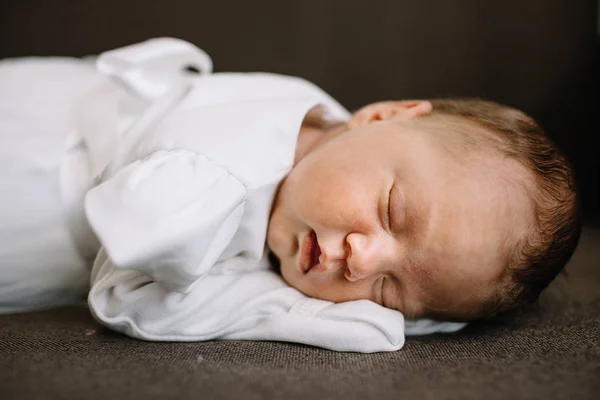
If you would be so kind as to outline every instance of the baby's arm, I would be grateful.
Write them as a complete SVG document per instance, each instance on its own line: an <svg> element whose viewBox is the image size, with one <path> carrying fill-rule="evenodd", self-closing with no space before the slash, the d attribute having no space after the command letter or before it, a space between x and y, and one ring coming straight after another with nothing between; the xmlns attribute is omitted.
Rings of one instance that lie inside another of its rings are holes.
<svg viewBox="0 0 600 400"><path fill-rule="evenodd" d="M343 351L375 352L400 349L404 342L404 321L401 314L368 301L358 301L339 304L308 298L296 290L287 286L278 275L267 269L259 269L244 273L228 274L211 270L237 230L244 206L245 188L236 179L204 157L185 150L157 152L120 170L116 175L89 192L86 201L86 211L91 224L103 245L92 270L92 287L88 301L93 314L102 324L139 339L190 341L217 339L246 339L292 341ZM245 261L239 256L218 263L221 271L238 270L233 264Z"/></svg>
<svg viewBox="0 0 600 400"><path fill-rule="evenodd" d="M188 150L172 150L156 152L119 170L116 175L91 190L86 197L85 206L87 217L116 268L136 270L159 282L169 290L185 293L218 259L238 228L245 201L245 187L226 171L202 156Z"/></svg>

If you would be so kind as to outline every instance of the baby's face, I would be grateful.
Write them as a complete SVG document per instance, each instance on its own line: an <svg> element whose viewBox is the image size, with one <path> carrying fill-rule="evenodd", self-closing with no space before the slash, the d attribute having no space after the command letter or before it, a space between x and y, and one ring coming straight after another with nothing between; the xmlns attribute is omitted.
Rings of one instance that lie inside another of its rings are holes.
<svg viewBox="0 0 600 400"><path fill-rule="evenodd" d="M337 302L366 299L403 312L409 318L432 316L465 319L494 293L507 263L507 250L519 234L526 231L530 218L528 194L506 177L517 167L499 156L490 155L462 161L448 154L436 141L435 134L418 130L418 124L408 124L406 114L381 118L353 120L347 127L325 135L297 164L280 186L269 224L268 246L279 259L283 278L291 285L309 296Z"/></svg>

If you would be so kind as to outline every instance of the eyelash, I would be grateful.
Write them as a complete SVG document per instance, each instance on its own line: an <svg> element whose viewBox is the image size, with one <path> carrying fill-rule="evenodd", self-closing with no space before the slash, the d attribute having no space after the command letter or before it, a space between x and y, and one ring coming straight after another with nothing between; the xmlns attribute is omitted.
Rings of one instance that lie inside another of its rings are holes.
<svg viewBox="0 0 600 400"><path fill-rule="evenodd" d="M392 225L391 206L391 194L394 186L393 185L388 194L387 209L387 221L389 230L392 230Z"/></svg>

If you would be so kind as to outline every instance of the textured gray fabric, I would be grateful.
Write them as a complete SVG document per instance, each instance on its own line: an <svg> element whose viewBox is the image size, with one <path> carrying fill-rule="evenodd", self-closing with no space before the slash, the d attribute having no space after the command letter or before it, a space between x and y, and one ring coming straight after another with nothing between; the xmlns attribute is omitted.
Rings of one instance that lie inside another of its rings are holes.
<svg viewBox="0 0 600 400"><path fill-rule="evenodd" d="M143 399L257 399L268 398L421 399L425 398L446 399L596 399L600 387L600 231L588 229L569 268L569 278L560 277L543 296L538 305L520 313L502 316L492 321L474 323L461 333L411 338L400 352L369 355L333 352L294 344L263 342L151 343L131 339L106 330L95 323L85 308L70 308L0 317L0 399L107 399L114 398Z"/></svg>

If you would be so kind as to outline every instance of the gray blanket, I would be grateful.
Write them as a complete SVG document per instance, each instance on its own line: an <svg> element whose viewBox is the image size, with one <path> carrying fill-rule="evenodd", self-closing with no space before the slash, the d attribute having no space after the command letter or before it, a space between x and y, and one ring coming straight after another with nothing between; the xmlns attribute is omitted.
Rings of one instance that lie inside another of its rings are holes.
<svg viewBox="0 0 600 400"><path fill-rule="evenodd" d="M568 268L568 276L558 278L535 306L521 312L502 316L490 321L473 323L461 333L409 339L402 351L367 355L335 352L294 344L259 342L152 343L131 339L104 329L93 320L85 308L70 308L0 317L0 398L5 399L191 399L332 398L355 399L511 399L595 399L600 388L600 231L588 228L584 233L581 244Z"/></svg>

